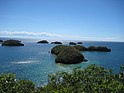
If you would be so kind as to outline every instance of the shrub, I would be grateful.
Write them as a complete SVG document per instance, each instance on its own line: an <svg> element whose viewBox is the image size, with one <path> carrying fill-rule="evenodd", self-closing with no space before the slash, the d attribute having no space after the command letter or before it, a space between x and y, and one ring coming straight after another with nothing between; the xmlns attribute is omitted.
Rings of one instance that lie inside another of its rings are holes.
<svg viewBox="0 0 124 93"><path fill-rule="evenodd" d="M112 70L111 69L107 70L106 71L103 67L95 65L91 65L86 68L87 69L76 68L71 72L59 72L52 74L48 75L48 84L40 87L39 88L35 87L34 83L32 81L28 80L16 80L15 75L13 74L0 74L0 93L124 93L124 73L124 68L123 64L120 68L120 73L118 74L113 74Z"/></svg>
<svg viewBox="0 0 124 93"><path fill-rule="evenodd" d="M87 68L83 70L78 68L73 70L71 73L63 72L61 72L54 74L49 75L49 81L48 85L47 85L43 88L46 88L47 91L52 93L56 92L57 93L123 93L124 91L124 84L121 82L120 82L118 77L114 77L116 76L110 71L112 70L106 70L102 67L96 66L97 65L92 65Z"/></svg>

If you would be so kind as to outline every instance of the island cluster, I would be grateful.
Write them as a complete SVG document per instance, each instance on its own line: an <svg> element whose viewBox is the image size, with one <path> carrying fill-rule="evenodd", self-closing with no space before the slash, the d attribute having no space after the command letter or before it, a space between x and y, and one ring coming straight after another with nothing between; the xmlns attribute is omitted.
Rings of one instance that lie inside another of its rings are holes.
<svg viewBox="0 0 124 93"><path fill-rule="evenodd" d="M51 42L51 44L57 44L57 46L54 46L51 50L51 54L57 55L56 56L55 61L56 63L71 64L81 63L82 62L87 61L87 58L86 60L82 52L85 51L89 51L104 52L111 52L111 49L110 49L105 46L91 46L87 47L83 46L83 43L81 42L76 42L78 43L73 42L69 42L69 44L67 45L62 45L62 42L56 41L55 42ZM22 44L20 40L14 40L10 39L12 40L4 40L6 41L0 40L1 43L2 41L2 46L24 46L24 44ZM50 43L46 40L40 40L42 41L38 41L37 43L42 44L46 44Z"/></svg>

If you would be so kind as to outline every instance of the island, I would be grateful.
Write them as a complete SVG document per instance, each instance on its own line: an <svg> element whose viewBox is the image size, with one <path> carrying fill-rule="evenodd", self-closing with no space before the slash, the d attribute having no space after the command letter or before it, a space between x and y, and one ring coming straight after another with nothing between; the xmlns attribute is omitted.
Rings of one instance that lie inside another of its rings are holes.
<svg viewBox="0 0 124 93"><path fill-rule="evenodd" d="M70 42L69 45L76 45L76 43L72 42Z"/></svg>
<svg viewBox="0 0 124 93"><path fill-rule="evenodd" d="M51 44L62 44L62 42L54 41L56 42L51 42Z"/></svg>
<svg viewBox="0 0 124 93"><path fill-rule="evenodd" d="M3 46L23 46L25 45L20 42L22 41L16 40L7 40L3 42L2 45Z"/></svg>
<svg viewBox="0 0 124 93"><path fill-rule="evenodd" d="M3 42L3 40L0 40L0 42Z"/></svg>
<svg viewBox="0 0 124 93"><path fill-rule="evenodd" d="M84 44L81 42L77 42L77 44Z"/></svg>
<svg viewBox="0 0 124 93"><path fill-rule="evenodd" d="M111 49L110 49L105 46L96 46L98 47L94 46L90 46L89 48L88 46L88 51L99 51L103 52L101 51L106 52L111 52Z"/></svg>
<svg viewBox="0 0 124 93"><path fill-rule="evenodd" d="M51 53L56 55L56 57L55 62L58 63L69 64L73 64L80 63L84 61L88 61L84 58L83 54L81 54L81 52L72 46L61 45L57 45L59 46L56 46L51 49Z"/></svg>
<svg viewBox="0 0 124 93"><path fill-rule="evenodd" d="M104 52L111 52L111 49L110 49L105 46L89 46L88 48L84 46L78 45L74 46L72 47L74 47L80 51L91 51Z"/></svg>
<svg viewBox="0 0 124 93"><path fill-rule="evenodd" d="M41 40L43 41L39 41L36 43L41 43L45 44L46 43L50 43L46 40Z"/></svg>

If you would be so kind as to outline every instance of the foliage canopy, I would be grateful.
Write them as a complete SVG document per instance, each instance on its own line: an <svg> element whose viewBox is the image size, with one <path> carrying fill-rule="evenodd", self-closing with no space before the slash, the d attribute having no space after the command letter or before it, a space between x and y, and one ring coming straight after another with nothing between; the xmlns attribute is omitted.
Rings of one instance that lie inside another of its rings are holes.
<svg viewBox="0 0 124 93"><path fill-rule="evenodd" d="M48 75L48 84L40 87L35 87L35 85L32 81L28 80L16 80L15 75L13 74L0 74L0 93L124 93L124 68L123 64L120 68L120 73L118 74L113 74L112 70L111 69L107 70L106 71L103 67L95 65L91 65L86 68L87 69L76 68L71 72L60 72Z"/></svg>

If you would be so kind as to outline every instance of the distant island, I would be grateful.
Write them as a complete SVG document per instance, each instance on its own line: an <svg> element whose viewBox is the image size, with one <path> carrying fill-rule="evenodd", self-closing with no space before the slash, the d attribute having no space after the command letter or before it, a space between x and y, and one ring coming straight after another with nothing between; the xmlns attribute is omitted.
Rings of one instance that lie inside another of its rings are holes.
<svg viewBox="0 0 124 93"><path fill-rule="evenodd" d="M3 42L2 45L3 46L23 46L25 45L20 42L22 41L16 40L7 40Z"/></svg>
<svg viewBox="0 0 124 93"><path fill-rule="evenodd" d="M3 42L3 40L0 40L0 42Z"/></svg>
<svg viewBox="0 0 124 93"><path fill-rule="evenodd" d="M84 44L81 42L77 42L77 44Z"/></svg>
<svg viewBox="0 0 124 93"><path fill-rule="evenodd" d="M51 44L62 44L62 42L56 41L55 42L51 42Z"/></svg>
<svg viewBox="0 0 124 93"><path fill-rule="evenodd" d="M50 43L46 40L41 40L43 41L39 41L36 43L41 43L45 44L46 43Z"/></svg>
<svg viewBox="0 0 124 93"><path fill-rule="evenodd" d="M111 49L110 49L105 46L89 46L88 48L84 46L78 45L74 46L75 48L81 51L91 51L104 52L111 52Z"/></svg>
<svg viewBox="0 0 124 93"><path fill-rule="evenodd" d="M69 45L76 45L76 43L72 42L70 42Z"/></svg>

